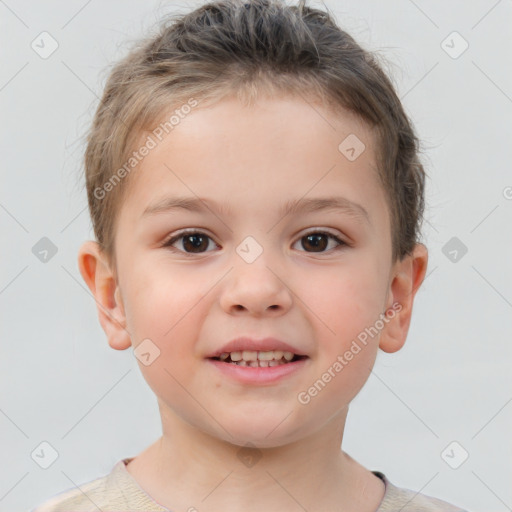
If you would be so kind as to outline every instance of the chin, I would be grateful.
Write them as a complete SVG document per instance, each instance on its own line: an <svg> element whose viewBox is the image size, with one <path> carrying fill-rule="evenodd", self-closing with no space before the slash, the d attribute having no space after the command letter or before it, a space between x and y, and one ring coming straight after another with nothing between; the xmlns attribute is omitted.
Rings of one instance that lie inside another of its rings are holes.
<svg viewBox="0 0 512 512"><path fill-rule="evenodd" d="M277 420L277 415L267 421L260 420L255 422L249 417L235 419L222 423L226 428L227 432L221 428L217 430L216 434L224 441L238 447L245 447L249 445L254 448L277 448L286 445L293 441L295 437L300 438L297 431L290 431L291 426L287 421Z"/></svg>

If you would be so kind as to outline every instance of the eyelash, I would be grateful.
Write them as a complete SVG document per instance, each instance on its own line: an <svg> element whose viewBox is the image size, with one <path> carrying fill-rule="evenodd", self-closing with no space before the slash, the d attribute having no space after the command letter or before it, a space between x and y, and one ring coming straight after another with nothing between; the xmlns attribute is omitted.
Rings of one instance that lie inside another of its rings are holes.
<svg viewBox="0 0 512 512"><path fill-rule="evenodd" d="M200 235L204 235L215 243L211 237L205 233L196 229L188 229L180 232L179 233L168 238L161 244L161 247L170 249L184 254L191 257L197 255L204 254L211 251L206 251L198 253L187 252L180 249L173 248L172 245L177 241L191 234ZM312 230L302 235L297 241L308 236L315 234L320 235L324 235L335 241L338 245L329 251L321 251L318 253L314 252L302 251L311 254L324 254L342 249L344 247L348 247L351 245L342 240L337 236L327 231L317 230Z"/></svg>

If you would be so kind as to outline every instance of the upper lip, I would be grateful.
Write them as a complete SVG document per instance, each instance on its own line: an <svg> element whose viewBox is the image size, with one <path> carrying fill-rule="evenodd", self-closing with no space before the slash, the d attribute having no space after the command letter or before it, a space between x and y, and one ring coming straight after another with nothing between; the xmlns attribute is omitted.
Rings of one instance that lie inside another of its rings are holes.
<svg viewBox="0 0 512 512"><path fill-rule="evenodd" d="M269 337L262 339L258 339L242 336L230 341L220 348L216 350L206 357L211 358L218 357L223 353L240 352L245 350L250 351L271 351L275 350L292 352L294 354L301 356L306 355L297 348L290 344L275 338Z"/></svg>

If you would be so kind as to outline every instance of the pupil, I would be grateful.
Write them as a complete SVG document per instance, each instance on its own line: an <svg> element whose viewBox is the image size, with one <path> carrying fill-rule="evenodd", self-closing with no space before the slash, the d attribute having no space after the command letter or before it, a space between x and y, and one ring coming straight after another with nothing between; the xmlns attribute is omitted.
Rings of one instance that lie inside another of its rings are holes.
<svg viewBox="0 0 512 512"><path fill-rule="evenodd" d="M196 249L201 249L201 242L202 240L204 246L205 237L204 237L199 234L192 234L185 237L184 236L184 241L183 241L185 249L188 250L191 246L187 247L188 243L192 240L196 240L193 242L191 242L192 246L192 252ZM206 242L206 247L203 248L207 248L207 244Z"/></svg>
<svg viewBox="0 0 512 512"><path fill-rule="evenodd" d="M305 238L307 239L308 243L311 243L313 248L317 250L320 249L320 251L324 250L327 244L326 243L325 239L326 239L325 235L321 234L314 234L312 235L307 235ZM324 243L319 243L318 239L323 237ZM303 247L306 248L304 245L303 243Z"/></svg>

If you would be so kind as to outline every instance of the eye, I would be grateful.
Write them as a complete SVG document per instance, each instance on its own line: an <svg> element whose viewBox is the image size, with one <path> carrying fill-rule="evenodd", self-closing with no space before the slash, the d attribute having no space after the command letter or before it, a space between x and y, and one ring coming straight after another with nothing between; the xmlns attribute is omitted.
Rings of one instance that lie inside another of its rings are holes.
<svg viewBox="0 0 512 512"><path fill-rule="evenodd" d="M186 254L199 254L210 251L207 250L210 245L210 241L218 247L211 237L200 231L191 229L183 231L173 236L162 243L161 247L173 248ZM337 250L348 244L335 235L331 233L323 231L311 231L301 237L296 243L301 242L301 246L308 252L322 253L327 251L326 250L329 245L329 240L334 241L336 245L331 250ZM178 241L181 247L174 247Z"/></svg>
<svg viewBox="0 0 512 512"><path fill-rule="evenodd" d="M177 242L182 242L183 249L177 249L187 254L198 254L209 251L204 251L210 245L208 241L213 241L210 237L201 231L193 230L187 230L177 234L169 239L162 243L161 247L172 247Z"/></svg>
<svg viewBox="0 0 512 512"><path fill-rule="evenodd" d="M349 244L346 243L335 235L331 233L322 231L312 231L302 236L297 242L301 241L301 246L305 249L310 248L313 250L305 252L326 252L325 250L329 243L329 239L333 240L337 244L333 250L337 250Z"/></svg>

